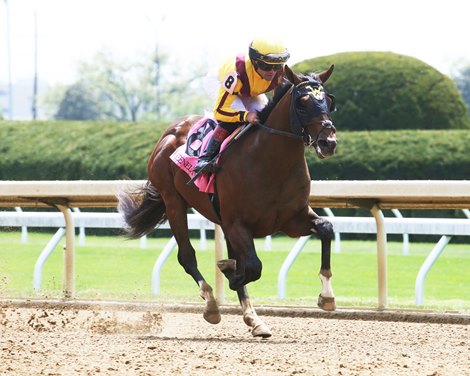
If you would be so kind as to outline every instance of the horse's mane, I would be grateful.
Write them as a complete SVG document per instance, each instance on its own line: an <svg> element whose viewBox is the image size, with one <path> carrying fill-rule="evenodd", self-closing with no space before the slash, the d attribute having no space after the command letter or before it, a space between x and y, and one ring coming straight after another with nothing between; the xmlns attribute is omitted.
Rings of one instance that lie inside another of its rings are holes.
<svg viewBox="0 0 470 376"><path fill-rule="evenodd" d="M284 79L282 83L275 89L273 97L269 101L267 105L259 112L258 116L260 124L264 124L267 119L272 111L279 101L292 86L292 83L285 79Z"/></svg>
<svg viewBox="0 0 470 376"><path fill-rule="evenodd" d="M280 100L293 85L291 82L286 79L284 79L282 83L275 89L273 97L269 101L267 105L259 112L258 117L261 124L264 124L267 119L274 108ZM306 80L310 77L315 77L315 74L309 75L298 74L302 81Z"/></svg>

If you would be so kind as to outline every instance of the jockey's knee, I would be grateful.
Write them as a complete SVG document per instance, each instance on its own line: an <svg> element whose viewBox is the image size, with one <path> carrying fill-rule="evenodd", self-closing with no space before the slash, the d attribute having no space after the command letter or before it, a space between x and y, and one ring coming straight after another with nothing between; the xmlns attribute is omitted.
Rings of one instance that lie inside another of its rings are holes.
<svg viewBox="0 0 470 376"><path fill-rule="evenodd" d="M315 226L317 234L320 239L332 239L333 237L334 232L332 223L323 218L319 218L315 220Z"/></svg>
<svg viewBox="0 0 470 376"><path fill-rule="evenodd" d="M232 123L230 122L218 121L218 126L227 131L229 135L230 134L234 132L237 127L243 124L243 123L238 122Z"/></svg>

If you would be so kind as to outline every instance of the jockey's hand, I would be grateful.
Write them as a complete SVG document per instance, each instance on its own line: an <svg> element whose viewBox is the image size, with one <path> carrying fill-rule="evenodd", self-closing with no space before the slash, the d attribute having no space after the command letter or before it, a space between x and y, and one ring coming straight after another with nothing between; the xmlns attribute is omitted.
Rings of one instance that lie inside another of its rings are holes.
<svg viewBox="0 0 470 376"><path fill-rule="evenodd" d="M259 121L258 117L258 113L255 111L249 111L246 118L247 122L255 124L257 124Z"/></svg>

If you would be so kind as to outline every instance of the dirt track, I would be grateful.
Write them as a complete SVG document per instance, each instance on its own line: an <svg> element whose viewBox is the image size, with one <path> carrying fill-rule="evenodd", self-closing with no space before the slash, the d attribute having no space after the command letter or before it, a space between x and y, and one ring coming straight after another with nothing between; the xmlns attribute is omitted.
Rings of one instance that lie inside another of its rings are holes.
<svg viewBox="0 0 470 376"><path fill-rule="evenodd" d="M381 321L366 319L355 320L342 317L332 319L327 316L297 317L261 316L274 334L268 341L253 338L239 315L224 314L220 324L214 326L205 322L200 313L179 312L161 307L157 309L134 305L135 310L85 307L78 305L66 306L47 304L4 304L0 305L0 373L7 375L202 375L435 375L470 375L470 328L468 316L454 324L444 323L442 319L430 322Z"/></svg>

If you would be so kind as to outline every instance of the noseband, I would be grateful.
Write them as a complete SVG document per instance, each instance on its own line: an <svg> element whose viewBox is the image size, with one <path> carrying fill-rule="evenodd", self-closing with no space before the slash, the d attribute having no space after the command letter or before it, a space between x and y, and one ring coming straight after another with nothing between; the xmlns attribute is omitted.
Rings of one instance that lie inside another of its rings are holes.
<svg viewBox="0 0 470 376"><path fill-rule="evenodd" d="M333 125L332 121L328 120L324 120L321 122L322 128L318 133L316 139L313 139L309 133L305 131L305 127L302 127L302 133L303 131L302 139L304 140L304 144L307 146L317 146L320 135L326 130L331 129L336 130L335 126Z"/></svg>
<svg viewBox="0 0 470 376"><path fill-rule="evenodd" d="M334 97L324 91L320 83L309 76L308 81L304 81L297 85L292 87L291 94L290 116L291 122L290 126L292 133L271 128L261 124L257 125L262 129L270 133L292 138L303 140L305 146L316 146L320 136L323 132L329 129L336 130L331 120L323 120L321 123L322 128L318 133L314 140L306 129L308 123L313 117L323 113L330 114L330 109L326 100L326 96L330 97L333 101L332 108L334 111ZM312 99L314 106L308 111L301 111L296 105L298 98L307 95Z"/></svg>

